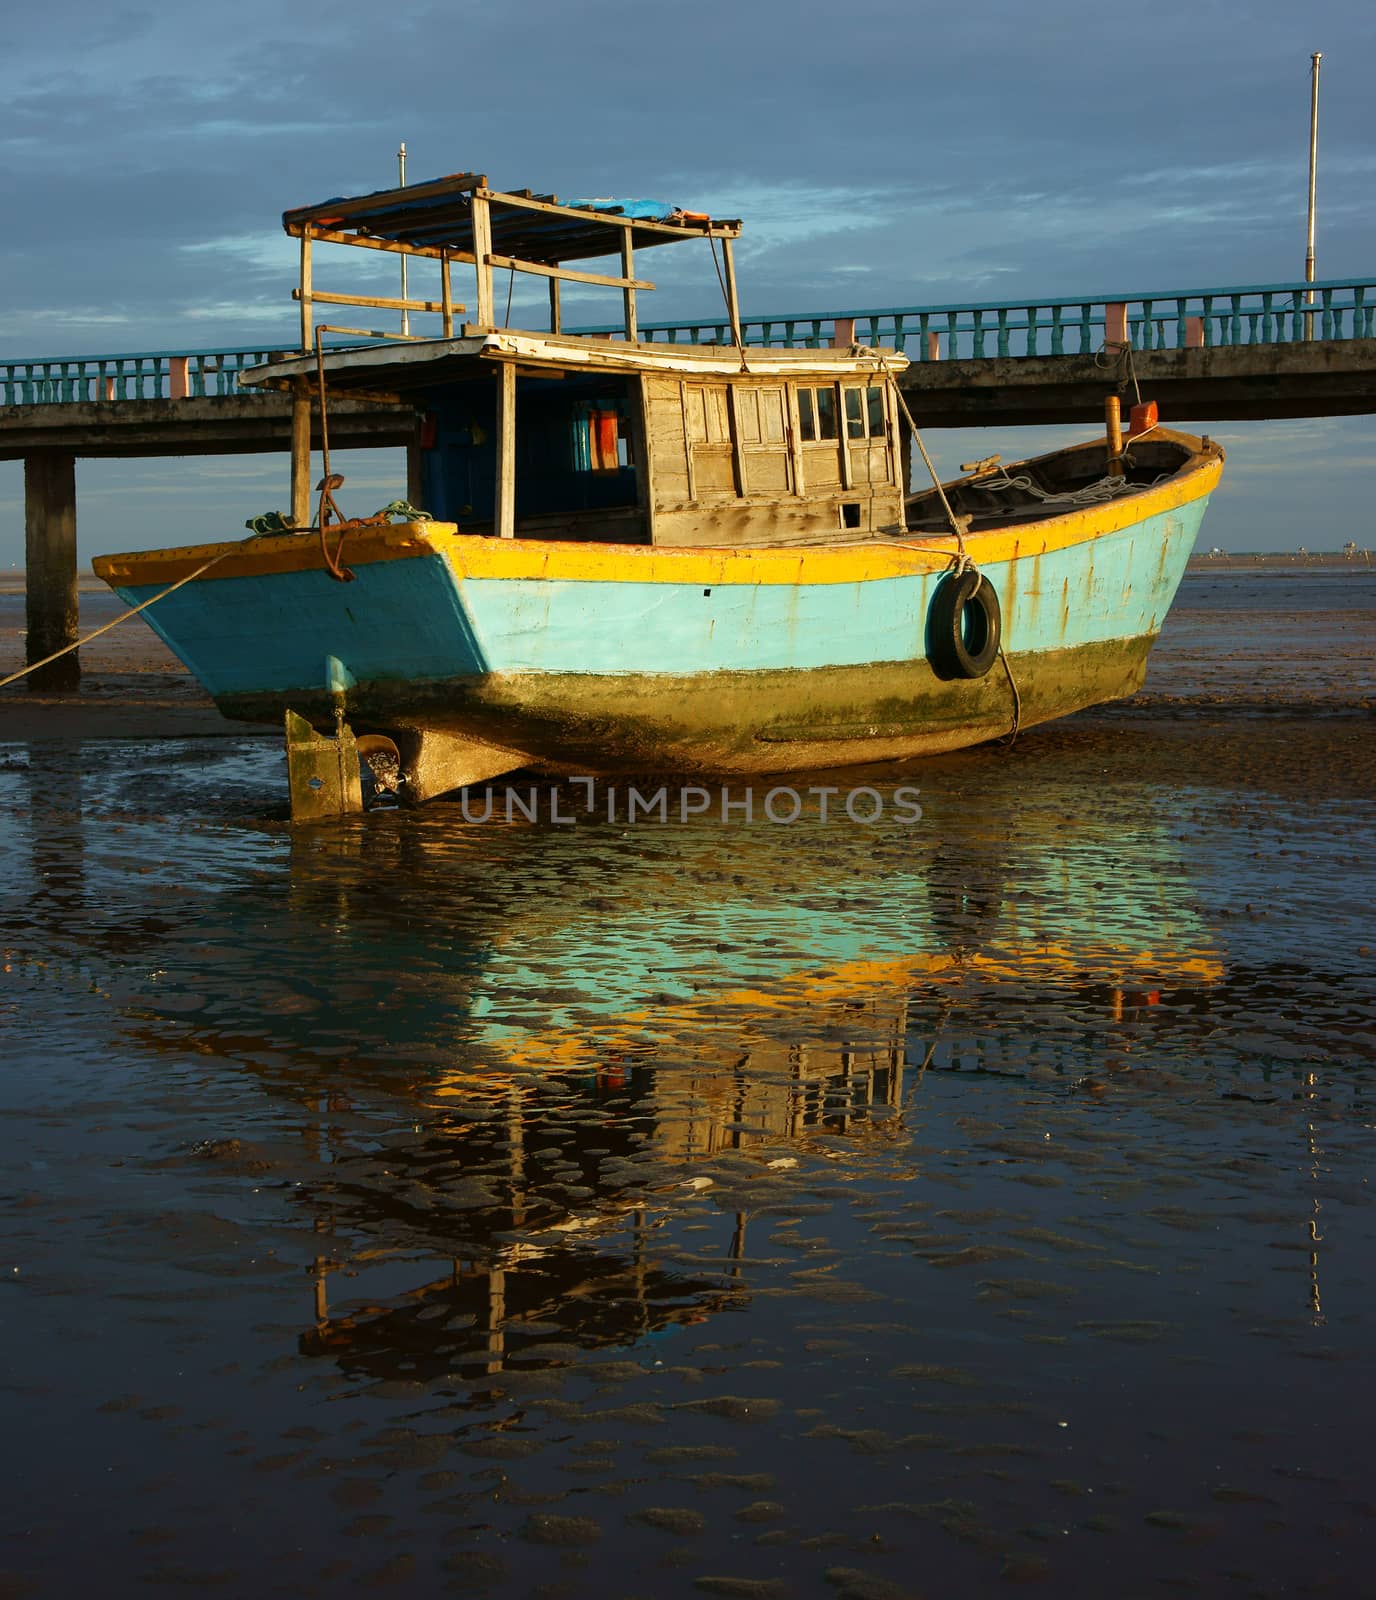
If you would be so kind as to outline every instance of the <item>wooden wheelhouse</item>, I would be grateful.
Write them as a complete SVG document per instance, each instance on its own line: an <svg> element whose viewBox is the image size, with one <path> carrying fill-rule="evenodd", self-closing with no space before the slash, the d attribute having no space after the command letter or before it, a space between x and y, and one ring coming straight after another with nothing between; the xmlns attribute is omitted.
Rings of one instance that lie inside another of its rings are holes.
<svg viewBox="0 0 1376 1600"><path fill-rule="evenodd" d="M297 400L293 455L293 517L298 528L310 524L310 407L349 397L409 406L419 418L407 493L419 508L469 534L627 544L737 546L844 542L902 532L905 473L893 376L907 363L894 351L747 349L742 343L732 247L741 225L642 201L560 203L555 196L496 191L479 175L463 174L429 183L300 208L284 216L286 231L299 239L302 356L255 370L247 381L291 389ZM655 286L636 275L638 255L661 244L694 241L716 261L734 344L705 346L640 342L636 295ZM439 278L435 299L348 294L315 288L316 246L324 242L416 257ZM565 282L621 290L622 338L563 332L560 287ZM398 334L318 323L314 310L319 306L358 305L439 319L436 334ZM549 286L548 330L511 330L497 316L517 272L546 278ZM475 320L453 298L453 263L474 269ZM596 273L567 265L610 255L620 261L620 273ZM387 341L344 348L324 344L325 334Z"/></svg>

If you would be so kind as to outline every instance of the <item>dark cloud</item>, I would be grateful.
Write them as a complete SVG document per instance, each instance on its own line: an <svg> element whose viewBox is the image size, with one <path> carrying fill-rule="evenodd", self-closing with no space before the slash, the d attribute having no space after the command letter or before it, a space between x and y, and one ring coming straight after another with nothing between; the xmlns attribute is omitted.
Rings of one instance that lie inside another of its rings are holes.
<svg viewBox="0 0 1376 1600"><path fill-rule="evenodd" d="M740 267L746 310L800 312L1037 295L1089 294L1282 280L1302 273L1309 51L1325 50L1318 262L1321 277L1376 267L1369 101L1376 16L1365 0L1319 0L1308 7L1170 0L1145 8L1062 0L1052 9L1003 0L938 6L883 0L702 0L692 6L643 0L516 0L511 6L258 0L111 9L59 0L8 16L0 79L0 280L5 283L0 352L19 356L270 343L293 326L291 254L277 225L285 207L392 182L398 142L407 140L412 180L476 164L498 183L576 194L649 194L746 218ZM686 249L651 256L661 291L645 308L647 318L718 314L711 263ZM614 296L569 295L569 315L600 322L614 314ZM388 281L389 266L371 260L336 269L351 282ZM516 310L543 297L518 285Z"/></svg>

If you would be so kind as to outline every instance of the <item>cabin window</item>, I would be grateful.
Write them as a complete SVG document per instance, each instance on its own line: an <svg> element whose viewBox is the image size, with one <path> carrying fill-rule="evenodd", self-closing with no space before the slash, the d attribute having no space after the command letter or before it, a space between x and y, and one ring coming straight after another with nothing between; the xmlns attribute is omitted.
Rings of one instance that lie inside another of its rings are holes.
<svg viewBox="0 0 1376 1600"><path fill-rule="evenodd" d="M847 427L847 436L853 440L868 437L883 438L886 434L886 423L883 387L878 385L869 385L865 389L849 388L844 390Z"/></svg>
<svg viewBox="0 0 1376 1600"><path fill-rule="evenodd" d="M883 387L871 384L866 391L866 398L870 437L883 437L886 432L886 419Z"/></svg>
<svg viewBox="0 0 1376 1600"><path fill-rule="evenodd" d="M797 392L800 426L800 438L805 442L837 439L838 435L835 391L830 385L815 387L800 387Z"/></svg>

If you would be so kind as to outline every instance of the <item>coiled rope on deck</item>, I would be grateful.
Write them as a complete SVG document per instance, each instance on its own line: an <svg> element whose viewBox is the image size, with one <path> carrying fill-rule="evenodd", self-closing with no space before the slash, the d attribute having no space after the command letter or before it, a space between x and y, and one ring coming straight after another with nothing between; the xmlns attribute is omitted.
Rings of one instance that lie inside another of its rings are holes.
<svg viewBox="0 0 1376 1600"><path fill-rule="evenodd" d="M1130 482L1124 477L1106 477L1092 482L1077 490L1060 492L1042 490L1028 474L1012 476L1001 465L987 475L978 476L977 487L994 491L1016 491L1027 495L1043 506L1085 507L1107 503L1126 494L1140 492L1144 484ZM1164 474L1146 488L1162 482L1171 475Z"/></svg>

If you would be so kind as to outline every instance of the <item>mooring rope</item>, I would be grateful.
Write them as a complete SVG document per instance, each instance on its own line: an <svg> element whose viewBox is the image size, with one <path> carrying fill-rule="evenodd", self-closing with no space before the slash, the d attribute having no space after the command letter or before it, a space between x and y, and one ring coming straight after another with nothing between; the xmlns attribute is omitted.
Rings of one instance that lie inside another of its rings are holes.
<svg viewBox="0 0 1376 1600"><path fill-rule="evenodd" d="M74 651L146 609L208 570L234 552L232 547L214 556L160 592L130 609L114 619L39 661L28 664L23 669L0 680L0 690L38 669Z"/></svg>
<svg viewBox="0 0 1376 1600"><path fill-rule="evenodd" d="M1105 371L1115 362L1121 365L1121 374L1118 379L1118 389L1125 391L1129 382L1132 386L1136 404L1141 407L1142 401L1140 386L1135 369L1132 343L1130 339L1125 342L1101 345L1094 358L1095 366ZM1109 462L1118 461L1133 464L1129 451L1132 444L1141 440L1161 426L1159 422L1137 434L1127 436L1118 455L1109 457ZM1105 362L1102 358L1106 355L1112 356L1112 362ZM1159 477L1156 482L1164 481Z"/></svg>
<svg viewBox="0 0 1376 1600"><path fill-rule="evenodd" d="M1121 363L1123 375L1118 378L1118 388L1125 390L1129 380L1132 384L1137 404L1141 404L1140 385L1137 378L1133 357L1133 347L1130 340L1122 343L1102 344L1094 357L1095 366L1105 371L1112 363ZM1100 358L1106 355L1112 356L1111 362L1107 363Z"/></svg>
<svg viewBox="0 0 1376 1600"><path fill-rule="evenodd" d="M964 571L974 571L978 580L971 599L985 578L965 547L964 536L970 525L970 517L958 515L951 505L898 383L894 379L893 388L898 404L921 454L939 499L954 533L957 549L952 565L952 578L958 578ZM1012 696L1012 726L1004 741L1004 748L1011 749L1018 735L1021 717L1020 693L1000 637L998 651ZM882 349L877 350L856 345L855 352L875 356L886 378L894 377Z"/></svg>
<svg viewBox="0 0 1376 1600"><path fill-rule="evenodd" d="M964 533L968 530L970 518L958 516L951 505L917 426L898 383L894 379L893 389L903 416L925 464L937 495L956 538L957 553L952 564L957 574L966 570L979 570L965 548ZM894 378L883 350L858 345L853 348L854 353L867 355L877 358L880 369L888 380Z"/></svg>
<svg viewBox="0 0 1376 1600"><path fill-rule="evenodd" d="M268 535L309 533L312 529L296 529L287 524L281 513L273 512L264 516L247 519L250 535L205 561L161 591L59 650L0 680L1 689L36 670L74 651L140 613L195 579L244 546ZM389 525L394 516L408 522L427 522L433 520L430 514L419 510L405 501L395 500L368 518L355 519L344 526L348 529ZM260 526L272 523L277 526Z"/></svg>
<svg viewBox="0 0 1376 1600"><path fill-rule="evenodd" d="M1004 748L1011 748L1016 741L1020 726L1021 708L1019 691L1000 637L998 653L1013 697L1013 720L1011 729L1004 739Z"/></svg>

